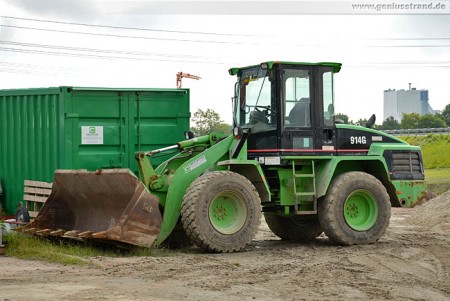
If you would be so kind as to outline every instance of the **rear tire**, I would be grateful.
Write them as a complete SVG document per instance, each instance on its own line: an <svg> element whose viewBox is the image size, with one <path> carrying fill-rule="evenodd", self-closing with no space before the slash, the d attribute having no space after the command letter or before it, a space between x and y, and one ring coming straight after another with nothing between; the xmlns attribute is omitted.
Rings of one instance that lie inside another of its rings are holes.
<svg viewBox="0 0 450 301"><path fill-rule="evenodd" d="M321 235L323 231L318 219L317 215L311 216L298 216L284 217L271 212L264 213L264 215L266 222L271 230L274 234L282 239L292 241L300 241L311 240Z"/></svg>
<svg viewBox="0 0 450 301"><path fill-rule="evenodd" d="M391 206L388 193L382 183L377 179L371 175L363 172L347 172L336 177L331 183L326 196L318 205L319 220L325 233L329 238L333 242L344 245L365 244L376 243L385 232L388 226L391 213Z"/></svg>
<svg viewBox="0 0 450 301"><path fill-rule="evenodd" d="M181 212L181 220L187 235L194 244L207 251L214 252L232 252L242 250L253 238L257 232L261 217L261 208L260 199L257 190L247 178L237 173L226 171L216 171L197 178L189 187L184 197Z"/></svg>

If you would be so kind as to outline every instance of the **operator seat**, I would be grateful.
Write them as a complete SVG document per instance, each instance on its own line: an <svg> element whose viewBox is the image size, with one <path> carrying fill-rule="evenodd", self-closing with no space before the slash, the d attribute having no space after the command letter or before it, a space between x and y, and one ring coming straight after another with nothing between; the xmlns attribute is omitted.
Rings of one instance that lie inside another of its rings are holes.
<svg viewBox="0 0 450 301"><path fill-rule="evenodd" d="M288 118L291 127L292 126L310 126L310 103L309 98L301 98L290 111Z"/></svg>

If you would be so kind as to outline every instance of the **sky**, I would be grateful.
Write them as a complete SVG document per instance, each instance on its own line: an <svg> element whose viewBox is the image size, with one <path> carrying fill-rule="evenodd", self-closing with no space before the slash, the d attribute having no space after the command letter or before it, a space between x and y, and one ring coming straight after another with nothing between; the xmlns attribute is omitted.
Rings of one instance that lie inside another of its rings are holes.
<svg viewBox="0 0 450 301"><path fill-rule="evenodd" d="M343 64L342 71L335 75L335 111L349 115L351 119L369 118L374 112L377 116L377 124L383 120L383 91L389 89L407 89L410 82L415 89L429 89L429 103L434 110L442 110L450 101L450 1L419 1L419 3L445 4L448 9L441 11L415 11L407 10L362 12L349 8L351 4L368 3L367 0L343 1L312 1L292 0L279 2L273 1L182 1L28 0L0 0L0 89L65 86L152 88L176 88L176 73L180 71L200 76L201 80L183 79L183 87L191 90L191 111L210 108L218 112L224 121L231 124L231 100L235 78L228 74L228 68L259 64L264 61L339 62ZM399 0L399 4L412 2Z"/></svg>

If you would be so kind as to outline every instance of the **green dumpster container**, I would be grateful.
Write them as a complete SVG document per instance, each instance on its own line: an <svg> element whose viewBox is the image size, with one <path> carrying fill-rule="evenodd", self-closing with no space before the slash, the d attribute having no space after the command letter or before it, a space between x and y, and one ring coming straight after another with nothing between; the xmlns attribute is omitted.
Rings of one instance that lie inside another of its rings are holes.
<svg viewBox="0 0 450 301"><path fill-rule="evenodd" d="M189 129L189 89L132 89L66 87L0 90L0 181L2 185L4 197L4 209L9 214L14 214L18 203L23 197L23 183L25 179L52 182L54 169L86 169L90 170L114 168L128 168L137 173L137 168L134 158L135 152L155 149L174 144L184 138L183 132ZM158 163L163 161L165 157L161 157Z"/></svg>

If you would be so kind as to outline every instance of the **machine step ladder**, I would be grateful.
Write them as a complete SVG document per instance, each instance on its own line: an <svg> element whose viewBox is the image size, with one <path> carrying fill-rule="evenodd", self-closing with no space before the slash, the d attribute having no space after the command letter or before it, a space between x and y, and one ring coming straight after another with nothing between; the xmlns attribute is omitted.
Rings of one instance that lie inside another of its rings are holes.
<svg viewBox="0 0 450 301"><path fill-rule="evenodd" d="M314 160L311 160L305 164L306 163L302 162L303 167L299 170L296 169L296 162L294 159L292 162L293 179L294 195L294 213L300 215L313 214L317 214L316 190L315 175L315 169ZM299 211L299 204L312 204L313 210L303 211L305 210ZM298 186L300 181L306 182L302 180L309 182L309 185L302 186L302 189L299 189L300 186ZM305 170L309 168L311 170ZM310 188L307 190L304 188Z"/></svg>

